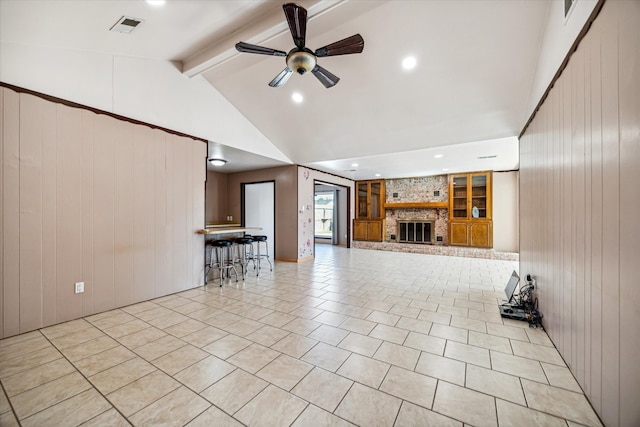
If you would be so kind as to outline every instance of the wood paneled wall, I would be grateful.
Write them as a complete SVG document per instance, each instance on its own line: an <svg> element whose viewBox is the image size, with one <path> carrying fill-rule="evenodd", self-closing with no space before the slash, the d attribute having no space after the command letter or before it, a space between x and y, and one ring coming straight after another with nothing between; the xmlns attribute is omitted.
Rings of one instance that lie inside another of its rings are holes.
<svg viewBox="0 0 640 427"><path fill-rule="evenodd" d="M544 315L544 326L606 426L640 426L640 363L640 281L637 276L640 262L640 69L640 2L633 0L606 1L606 3L521 139L520 166L521 275L531 274L537 277L539 306Z"/></svg>
<svg viewBox="0 0 640 427"><path fill-rule="evenodd" d="M2 217L0 228L0 338L161 296L200 285L203 277L203 238L194 232L204 226L204 193L206 144L85 110L51 102L31 95L0 87L0 210ZM74 283L85 281L85 293L74 294Z"/></svg>

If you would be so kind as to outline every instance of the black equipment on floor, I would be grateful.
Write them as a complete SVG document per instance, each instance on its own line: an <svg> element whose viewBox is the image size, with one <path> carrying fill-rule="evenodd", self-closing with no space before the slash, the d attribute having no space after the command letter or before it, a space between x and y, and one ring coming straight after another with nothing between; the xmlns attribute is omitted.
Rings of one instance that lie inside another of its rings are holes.
<svg viewBox="0 0 640 427"><path fill-rule="evenodd" d="M520 287L519 294L514 294L520 280L519 276L514 270L505 288L505 294L507 298L507 302L500 305L500 312L502 317L518 320L528 321L530 327L536 328L542 326L542 319L543 315L538 311L538 300L532 295L535 288L535 279L530 275L526 275L526 284Z"/></svg>

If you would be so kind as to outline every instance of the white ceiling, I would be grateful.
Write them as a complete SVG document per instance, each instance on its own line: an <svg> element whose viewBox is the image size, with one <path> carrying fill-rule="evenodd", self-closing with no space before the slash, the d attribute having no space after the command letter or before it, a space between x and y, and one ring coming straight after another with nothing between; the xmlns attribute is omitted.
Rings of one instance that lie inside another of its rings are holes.
<svg viewBox="0 0 640 427"><path fill-rule="evenodd" d="M231 104L219 109L220 118L215 127L225 126L225 115L240 111L244 123L233 122L241 135L257 134L255 146L274 144L273 156L256 155L231 137L212 138L198 126L180 131L211 140L210 155L224 156L230 161L217 171L228 172L287 164L286 160L355 179L416 176L475 170L510 170L518 168L517 136L531 113L529 105L550 0L435 0L347 1L303 0L298 2L309 10L306 45L312 50L359 32L366 42L363 54L321 58L318 63L342 79L335 87L326 90L312 75L293 76L283 88L271 88L266 84L285 67L284 58L237 53L233 47L240 40L288 51L294 46L279 1L197 0L168 0L162 7L152 7L141 0L113 1L60 1L0 0L0 46L8 52L46 51L89 58L98 55L113 57L114 68L123 61L136 60L170 62L180 84L189 85L201 91L202 79ZM123 15L144 20L130 36L107 31ZM1 77L5 83L29 85L10 64L0 64ZM103 104L85 92L69 99L92 106ZM407 54L417 57L417 67L410 71L403 70L400 63ZM171 117L155 114L152 123L172 128ZM305 96L299 105L290 100L294 91ZM206 103L206 93L193 105ZM151 74L146 85L158 84ZM234 135L234 127L224 134ZM114 86L111 96L119 94Z"/></svg>

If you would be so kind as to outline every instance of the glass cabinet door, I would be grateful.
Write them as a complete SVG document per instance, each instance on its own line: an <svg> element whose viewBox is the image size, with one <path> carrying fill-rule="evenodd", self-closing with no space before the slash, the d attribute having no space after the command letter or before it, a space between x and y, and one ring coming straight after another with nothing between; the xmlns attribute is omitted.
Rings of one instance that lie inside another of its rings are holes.
<svg viewBox="0 0 640 427"><path fill-rule="evenodd" d="M467 193L467 176L462 177L453 177L453 193L451 196L453 199L453 218L468 218Z"/></svg>
<svg viewBox="0 0 640 427"><path fill-rule="evenodd" d="M370 218L379 218L381 215L381 186L379 182L373 182L369 185L371 186L370 207Z"/></svg>
<svg viewBox="0 0 640 427"><path fill-rule="evenodd" d="M472 218L487 218L487 175L473 175L472 178Z"/></svg>
<svg viewBox="0 0 640 427"><path fill-rule="evenodd" d="M357 193L358 191L357 213L357 217L364 218L368 216L367 201L367 183L359 183Z"/></svg>

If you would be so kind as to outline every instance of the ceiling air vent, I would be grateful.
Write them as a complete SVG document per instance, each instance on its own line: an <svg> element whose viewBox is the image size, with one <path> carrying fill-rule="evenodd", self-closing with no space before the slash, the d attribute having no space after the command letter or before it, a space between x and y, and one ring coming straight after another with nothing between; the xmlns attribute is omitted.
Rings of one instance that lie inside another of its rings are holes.
<svg viewBox="0 0 640 427"><path fill-rule="evenodd" d="M122 33L129 34L140 24L142 23L142 20L130 17L122 16L110 29L110 31L118 32Z"/></svg>
<svg viewBox="0 0 640 427"><path fill-rule="evenodd" d="M497 155L487 155L483 156L478 156L477 159L488 159L497 158Z"/></svg>

